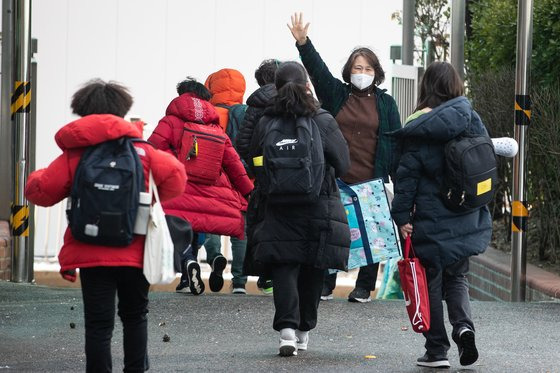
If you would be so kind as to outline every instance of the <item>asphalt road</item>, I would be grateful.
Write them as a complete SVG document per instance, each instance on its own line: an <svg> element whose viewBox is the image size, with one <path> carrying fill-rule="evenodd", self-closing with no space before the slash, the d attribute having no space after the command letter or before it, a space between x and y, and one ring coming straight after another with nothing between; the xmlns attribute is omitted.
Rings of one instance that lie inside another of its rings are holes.
<svg viewBox="0 0 560 373"><path fill-rule="evenodd" d="M341 299L320 304L318 327L310 333L309 350L295 357L285 358L277 356L278 335L272 328L273 305L271 296L204 295L196 297L182 294L157 292L150 294L149 333L150 372L288 372L424 372L437 371L415 366L415 359L423 354L423 337L410 330L403 301L374 301L368 304L354 304ZM34 285L0 282L0 371L15 372L72 372L85 370L83 312L80 290L48 288ZM452 368L437 370L447 372L560 372L560 303L516 303L473 302L474 323L477 329L477 343L481 357L472 367L460 367L455 346L448 353ZM118 321L113 338L113 371L122 371L122 331ZM166 333L170 338L169 343L162 340Z"/></svg>

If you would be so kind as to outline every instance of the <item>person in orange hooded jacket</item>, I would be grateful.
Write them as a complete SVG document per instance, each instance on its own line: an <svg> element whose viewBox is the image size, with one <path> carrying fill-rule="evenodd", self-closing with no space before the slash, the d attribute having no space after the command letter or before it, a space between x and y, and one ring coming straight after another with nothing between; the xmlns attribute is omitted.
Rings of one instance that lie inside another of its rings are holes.
<svg viewBox="0 0 560 373"><path fill-rule="evenodd" d="M111 339L114 326L115 294L119 297L118 310L123 326L124 371L143 371L148 369L147 340L147 313L149 284L142 272L145 235L135 235L132 243L124 247L101 246L77 241L68 228L64 236L64 242L58 257L63 278L72 281L76 280L76 268L80 268L80 275L84 306L86 372L108 372L112 370ZM66 125L56 133L55 140L63 152L48 167L31 173L25 189L25 195L30 202L40 206L52 206L70 195L74 176L82 155L87 147L123 137L142 139L143 122L130 123L123 119L133 103L132 98L124 87L112 82L106 83L100 80L92 80L74 94L71 105L74 113L82 117ZM145 183L147 188L151 169L161 200L167 200L181 194L185 188L186 174L183 165L172 156L144 142L135 142L134 146L143 165Z"/></svg>
<svg viewBox="0 0 560 373"><path fill-rule="evenodd" d="M246 88L246 83L242 73L235 69L225 68L211 74L207 78L205 85L212 94L210 101L214 106L219 117L219 124L226 133L229 124L229 115L234 106L243 105L243 98ZM218 235L208 235L204 244L207 254L207 262L212 265L212 270L209 280L210 289L215 292L220 291L224 283L222 273L226 266L227 262L226 258L221 254L221 237ZM248 277L243 275L243 265L246 249L246 239L241 240L231 236L232 260L232 293L237 294L246 294L245 285ZM244 203L241 210L245 213L248 205ZM235 138L231 138L232 143L235 142Z"/></svg>

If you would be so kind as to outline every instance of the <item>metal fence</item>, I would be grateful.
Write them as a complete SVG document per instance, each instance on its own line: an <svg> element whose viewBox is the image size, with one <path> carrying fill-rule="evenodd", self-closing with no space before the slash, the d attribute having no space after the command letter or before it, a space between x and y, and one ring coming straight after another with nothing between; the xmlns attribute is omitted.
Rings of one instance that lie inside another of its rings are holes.
<svg viewBox="0 0 560 373"><path fill-rule="evenodd" d="M423 74L423 67L404 65L393 65L392 71L393 75L392 80L392 93L399 110L401 122L404 125L406 118L413 113L413 111L417 103L419 83Z"/></svg>

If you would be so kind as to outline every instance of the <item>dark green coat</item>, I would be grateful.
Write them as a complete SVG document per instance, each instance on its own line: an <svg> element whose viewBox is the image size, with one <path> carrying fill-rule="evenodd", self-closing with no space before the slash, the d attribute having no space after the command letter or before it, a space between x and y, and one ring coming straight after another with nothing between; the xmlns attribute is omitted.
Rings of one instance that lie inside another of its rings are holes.
<svg viewBox="0 0 560 373"><path fill-rule="evenodd" d="M323 109L327 110L335 117L346 102L351 92L351 85L334 77L312 44L309 38L305 44L301 46L296 44L300 54L301 60L306 69L309 74L316 93L321 103ZM391 172L394 160L395 148L395 140L386 134L401 128L400 118L397 106L395 101L390 95L386 94L386 90L375 87L375 93L377 100L377 106L379 118L378 142L376 151L375 168L375 172L374 177L382 177L388 182L388 176Z"/></svg>

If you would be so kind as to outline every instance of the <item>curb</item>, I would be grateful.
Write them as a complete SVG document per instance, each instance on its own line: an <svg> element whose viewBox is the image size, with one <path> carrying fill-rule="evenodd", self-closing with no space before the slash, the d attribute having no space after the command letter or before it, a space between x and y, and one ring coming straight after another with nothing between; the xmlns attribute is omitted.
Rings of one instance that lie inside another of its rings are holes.
<svg viewBox="0 0 560 373"><path fill-rule="evenodd" d="M527 287L542 293L552 298L559 299L560 301L560 276L542 269L534 265L527 263L526 271ZM489 268L505 276L509 279L511 275L511 269L510 265L511 261L511 257L509 254L490 247L484 252L486 253L471 258L472 261L481 265Z"/></svg>

